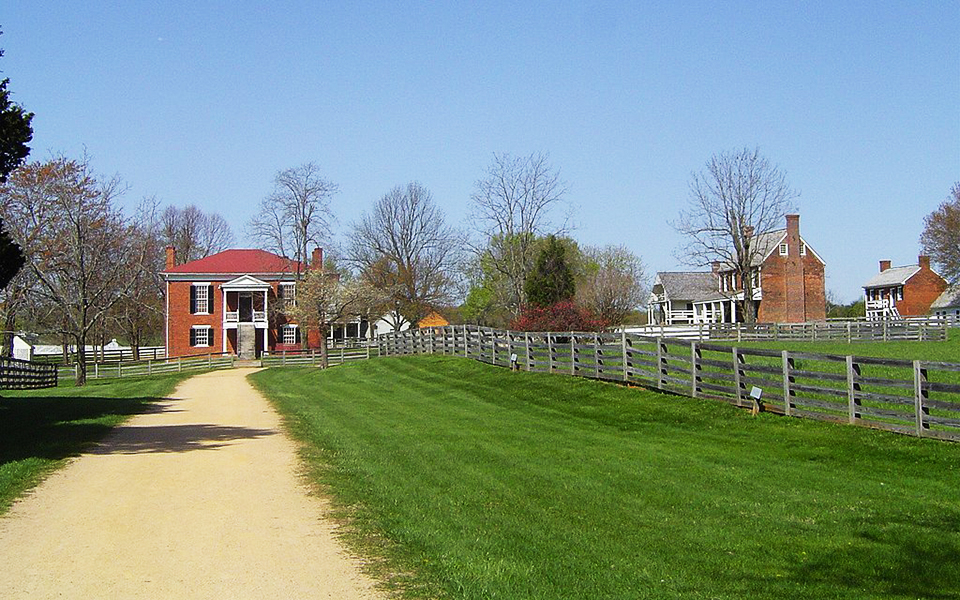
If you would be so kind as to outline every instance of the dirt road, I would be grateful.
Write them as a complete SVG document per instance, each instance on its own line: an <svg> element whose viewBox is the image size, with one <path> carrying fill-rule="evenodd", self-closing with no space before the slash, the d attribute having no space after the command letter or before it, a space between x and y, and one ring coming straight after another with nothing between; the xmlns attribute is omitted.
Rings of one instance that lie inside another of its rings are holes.
<svg viewBox="0 0 960 600"><path fill-rule="evenodd" d="M294 444L280 432L278 415L244 378L249 369L205 373L183 383L172 398L154 412L136 417L112 433L103 443L55 474L14 507L0 522L0 593L3 598L382 598L371 580L360 573L358 561L347 556L333 536L334 526L324 520L324 502L309 495L299 478Z"/></svg>

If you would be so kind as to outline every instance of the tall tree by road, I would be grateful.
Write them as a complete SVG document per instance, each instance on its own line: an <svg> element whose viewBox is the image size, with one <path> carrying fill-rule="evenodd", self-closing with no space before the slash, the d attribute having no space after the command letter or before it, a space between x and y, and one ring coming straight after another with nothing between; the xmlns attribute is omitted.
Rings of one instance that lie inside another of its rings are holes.
<svg viewBox="0 0 960 600"><path fill-rule="evenodd" d="M455 297L455 275L459 266L463 237L458 231L446 224L443 212L436 206L429 191L419 183L413 182L404 187L397 186L378 200L370 213L364 213L360 221L353 225L347 260L371 285L388 292L391 301L384 311L397 332L405 320L415 323L434 309L449 305Z"/></svg>
<svg viewBox="0 0 960 600"><path fill-rule="evenodd" d="M11 101L8 88L9 78L0 79L0 184L6 182L10 173L25 161L30 151L28 144L32 139L33 132L31 122L34 115L24 110L22 106ZM4 51L0 48L0 58Z"/></svg>
<svg viewBox="0 0 960 600"><path fill-rule="evenodd" d="M28 165L30 175L16 186L5 185L0 203L26 223L20 232L26 238L17 240L26 251L26 266L33 278L27 293L35 297L37 304L49 308L49 323L77 345L77 385L85 384L86 346L95 326L103 321L107 314L144 276L144 263L148 249L114 203L125 187L118 179L100 179L93 173L88 161L57 158L42 164Z"/></svg>
<svg viewBox="0 0 960 600"><path fill-rule="evenodd" d="M516 316L527 301L524 285L536 257L538 237L560 231L551 224L551 211L562 204L566 188L559 175L549 164L546 155L536 153L517 158L508 154L496 154L484 177L476 182L472 196L473 220L483 239L475 251L484 256L484 263L503 278L509 292L507 304Z"/></svg>
<svg viewBox="0 0 960 600"><path fill-rule="evenodd" d="M924 227L920 240L923 252L929 256L938 269L942 276L952 283L960 282L960 182L956 182L944 202L934 211L924 218Z"/></svg>
<svg viewBox="0 0 960 600"><path fill-rule="evenodd" d="M678 258L689 264L702 267L717 262L734 271L743 285L742 313L746 322L756 322L757 312L753 299L752 263L760 258L764 249L754 243L758 236L778 228L784 216L793 209L793 201L798 195L787 185L784 173L760 154L758 149L745 149L715 155L707 162L705 170L692 176L688 208L681 212L673 227L688 239Z"/></svg>
<svg viewBox="0 0 960 600"><path fill-rule="evenodd" d="M337 185L322 176L319 166L312 162L278 172L274 180L275 186L274 191L262 200L257 213L248 224L248 234L266 249L283 256L291 256L294 260L305 264L309 258L308 247L321 246L329 234L335 218L330 205L333 196L339 189Z"/></svg>
<svg viewBox="0 0 960 600"><path fill-rule="evenodd" d="M217 213L206 213L194 205L182 208L167 206L160 216L159 230L160 240L163 245L174 247L178 263L183 263L202 258L227 249L233 244L233 234L229 225L223 217Z"/></svg>

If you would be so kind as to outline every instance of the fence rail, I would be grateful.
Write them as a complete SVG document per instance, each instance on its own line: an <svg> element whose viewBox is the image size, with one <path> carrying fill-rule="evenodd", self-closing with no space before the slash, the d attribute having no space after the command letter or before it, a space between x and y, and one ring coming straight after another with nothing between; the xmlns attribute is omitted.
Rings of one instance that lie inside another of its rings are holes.
<svg viewBox="0 0 960 600"><path fill-rule="evenodd" d="M657 337L667 337L703 341L832 341L856 342L891 341L945 341L950 323L947 319L931 318L917 319L900 319L829 321L802 323L709 323L690 325L655 325L627 328L628 333Z"/></svg>
<svg viewBox="0 0 960 600"><path fill-rule="evenodd" d="M317 350L296 350L294 351L283 351L261 356L261 365L265 367L317 365L321 364L321 353ZM378 347L369 345L364 346L328 348L328 366L339 365L359 360L365 360L379 355Z"/></svg>
<svg viewBox="0 0 960 600"><path fill-rule="evenodd" d="M842 422L925 437L960 440L960 363L875 358L736 347L698 341L651 337L628 333L545 332L539 333L505 331L471 326L447 326L380 335L382 355L440 354L461 356L500 366L514 366L524 370L570 375L642 385L686 396L719 399L742 407L757 408L790 416Z"/></svg>
<svg viewBox="0 0 960 600"><path fill-rule="evenodd" d="M0 357L0 389L36 389L53 387L57 386L57 366L31 362L12 358Z"/></svg>
<svg viewBox="0 0 960 600"><path fill-rule="evenodd" d="M203 355L155 360L148 360L132 362L96 363L87 363L86 368L87 379L97 379L131 377L177 372L233 368L235 360L234 355L220 353ZM62 381L75 380L79 365L49 365L56 370L58 379Z"/></svg>
<svg viewBox="0 0 960 600"><path fill-rule="evenodd" d="M116 362L133 360L133 352L131 348L125 348L117 350L102 350L98 348L88 350L86 354L89 360L96 362ZM164 346L139 347L139 361L166 359L166 350ZM42 354L36 353L33 357L34 361L52 364L65 364L62 352L56 353ZM67 363L72 364L76 362L76 352L69 351Z"/></svg>

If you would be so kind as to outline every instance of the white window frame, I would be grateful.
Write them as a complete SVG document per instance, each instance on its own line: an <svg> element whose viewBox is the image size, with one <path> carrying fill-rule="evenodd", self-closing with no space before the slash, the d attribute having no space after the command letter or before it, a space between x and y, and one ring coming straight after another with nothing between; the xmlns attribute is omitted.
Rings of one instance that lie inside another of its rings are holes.
<svg viewBox="0 0 960 600"><path fill-rule="evenodd" d="M207 281L202 283L193 283L192 285L195 289L195 312L192 314L203 315L208 315L212 314L211 310L211 303L212 299L209 297L209 293L211 284ZM203 296L201 299L201 289Z"/></svg>
<svg viewBox="0 0 960 600"><path fill-rule="evenodd" d="M277 286L283 289L282 296L284 307L296 307L296 282L280 282Z"/></svg>
<svg viewBox="0 0 960 600"><path fill-rule="evenodd" d="M788 244L786 243L781 243L779 246L779 255L782 256L787 256L789 251Z"/></svg>
<svg viewBox="0 0 960 600"><path fill-rule="evenodd" d="M196 343L191 347L211 347L213 343L212 327L207 325L195 325L190 328L194 331L193 336ZM198 334L201 331L206 331L206 344L201 343Z"/></svg>
<svg viewBox="0 0 960 600"><path fill-rule="evenodd" d="M297 343L296 339L297 335L298 326L295 324L286 324L281 327L281 343L285 345L293 345ZM293 337L288 342L288 334L289 334Z"/></svg>

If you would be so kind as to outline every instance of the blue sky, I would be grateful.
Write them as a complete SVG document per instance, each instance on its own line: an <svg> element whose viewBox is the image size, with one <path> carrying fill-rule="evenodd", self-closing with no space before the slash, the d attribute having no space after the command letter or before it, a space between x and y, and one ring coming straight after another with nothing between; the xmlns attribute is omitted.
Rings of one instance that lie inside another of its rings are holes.
<svg viewBox="0 0 960 600"><path fill-rule="evenodd" d="M244 246L243 228L279 170L314 161L341 189L332 204L342 230L392 187L415 180L427 186L452 223L466 226L470 194L495 152L546 152L568 185L577 240L591 245L624 244L642 257L651 272L684 268L674 255L682 240L669 225L688 200L690 177L715 153L754 146L786 173L788 182L800 193L801 233L827 262L827 287L845 301L853 300L884 258L897 265L915 263L923 218L944 200L960 172L960 2L692 2L648 3L148 2L8 0L0 10L1 68L17 101L36 114L32 159L88 152L97 171L120 175L130 186L126 206L154 194L163 204L194 205L225 215Z"/></svg>

